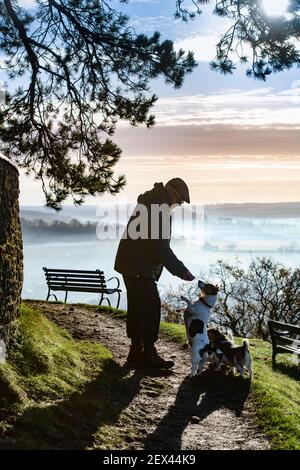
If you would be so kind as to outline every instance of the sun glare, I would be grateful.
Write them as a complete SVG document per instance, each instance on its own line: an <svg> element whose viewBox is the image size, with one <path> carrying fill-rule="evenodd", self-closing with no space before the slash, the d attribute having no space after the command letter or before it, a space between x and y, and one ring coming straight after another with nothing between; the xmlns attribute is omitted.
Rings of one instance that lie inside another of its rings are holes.
<svg viewBox="0 0 300 470"><path fill-rule="evenodd" d="M262 4L263 8L267 15L272 16L280 16L286 13L289 4L289 0L262 0Z"/></svg>

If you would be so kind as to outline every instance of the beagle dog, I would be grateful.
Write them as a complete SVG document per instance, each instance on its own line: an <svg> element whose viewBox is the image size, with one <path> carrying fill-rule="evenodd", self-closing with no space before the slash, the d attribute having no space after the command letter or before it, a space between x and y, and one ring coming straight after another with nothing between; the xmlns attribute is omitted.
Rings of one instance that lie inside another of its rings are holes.
<svg viewBox="0 0 300 470"><path fill-rule="evenodd" d="M190 377L201 374L211 352L210 342L207 332L207 326L212 309L216 303L219 289L219 287L199 280L198 285L200 292L198 300L193 302L183 296L180 298L187 303L187 307L184 313L184 320L188 342L190 346L191 364L191 372Z"/></svg>
<svg viewBox="0 0 300 470"><path fill-rule="evenodd" d="M241 347L237 345L218 330L211 327L208 331L208 335L212 349L214 350L215 360L214 362L217 366L215 370L220 370L222 364L230 366L233 370L238 369L237 370L242 378L244 374L244 367L246 367L251 380L253 376L253 362L251 354L249 348L249 343L247 339L244 339Z"/></svg>

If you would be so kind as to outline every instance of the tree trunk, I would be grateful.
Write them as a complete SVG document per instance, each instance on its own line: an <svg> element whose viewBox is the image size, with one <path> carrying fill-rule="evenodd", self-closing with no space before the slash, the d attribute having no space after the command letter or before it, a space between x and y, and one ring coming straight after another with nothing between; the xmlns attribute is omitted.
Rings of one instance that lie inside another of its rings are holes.
<svg viewBox="0 0 300 470"><path fill-rule="evenodd" d="M19 176L18 169L8 160L0 154L0 340L5 342L7 347L15 331L16 321L19 313L19 309L23 278L23 253L21 228L19 214Z"/></svg>

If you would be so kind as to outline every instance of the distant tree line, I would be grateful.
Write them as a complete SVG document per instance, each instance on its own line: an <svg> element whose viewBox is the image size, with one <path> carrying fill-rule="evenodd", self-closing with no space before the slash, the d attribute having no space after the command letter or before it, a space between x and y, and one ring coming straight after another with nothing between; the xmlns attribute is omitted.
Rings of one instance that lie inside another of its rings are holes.
<svg viewBox="0 0 300 470"><path fill-rule="evenodd" d="M217 279L220 287L219 299L214 309L210 321L224 331L230 329L235 336L268 338L268 328L267 323L269 319L281 321L293 324L300 324L300 268L287 268L271 258L254 258L247 269L241 267L238 259L234 265L221 260L210 266L209 270L206 274L202 273L200 278L209 282ZM180 299L180 295L187 295L192 301L198 297L199 293L197 286L183 284L175 291L168 292L163 305L163 310L167 320L180 323L183 319L183 312L178 310L183 304Z"/></svg>
<svg viewBox="0 0 300 470"><path fill-rule="evenodd" d="M46 221L40 218L31 220L21 217L22 231L24 235L31 234L44 235L42 234L55 235L92 235L96 237L97 234L103 232L109 232L109 230L119 231L124 228L118 224L113 224L109 225L105 223L94 222L90 221L85 222L81 222L77 219L73 218L72 220L68 221L56 220Z"/></svg>
<svg viewBox="0 0 300 470"><path fill-rule="evenodd" d="M76 219L71 219L73 220L67 222L59 220L55 220L48 222L42 219L37 219L29 220L21 217L22 231L50 232L81 233L88 233L95 232L97 224L96 222L89 222L83 223Z"/></svg>

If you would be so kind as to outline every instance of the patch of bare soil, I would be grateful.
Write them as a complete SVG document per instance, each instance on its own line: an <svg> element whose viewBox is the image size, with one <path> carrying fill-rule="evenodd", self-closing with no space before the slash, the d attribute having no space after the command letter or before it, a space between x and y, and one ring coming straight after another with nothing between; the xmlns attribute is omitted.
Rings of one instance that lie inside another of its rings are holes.
<svg viewBox="0 0 300 470"><path fill-rule="evenodd" d="M98 341L112 352L122 387L115 386L111 399L119 406L125 404L115 423L115 430L108 433L107 441L99 442L97 447L112 449L150 449L154 450L181 449L193 450L200 449L227 450L258 450L269 449L268 442L255 425L253 404L249 398L250 388L249 380L228 376L218 372L207 370L199 377L192 379L188 377L190 370L189 352L163 336L158 342L157 348L164 358L174 358L175 365L172 371L153 371L144 369L130 370L125 364L129 346L129 341L126 335L124 321L113 318L107 314L98 312L77 304L69 305L41 302L31 302L32 306L37 306L52 320L70 332L74 338Z"/></svg>

